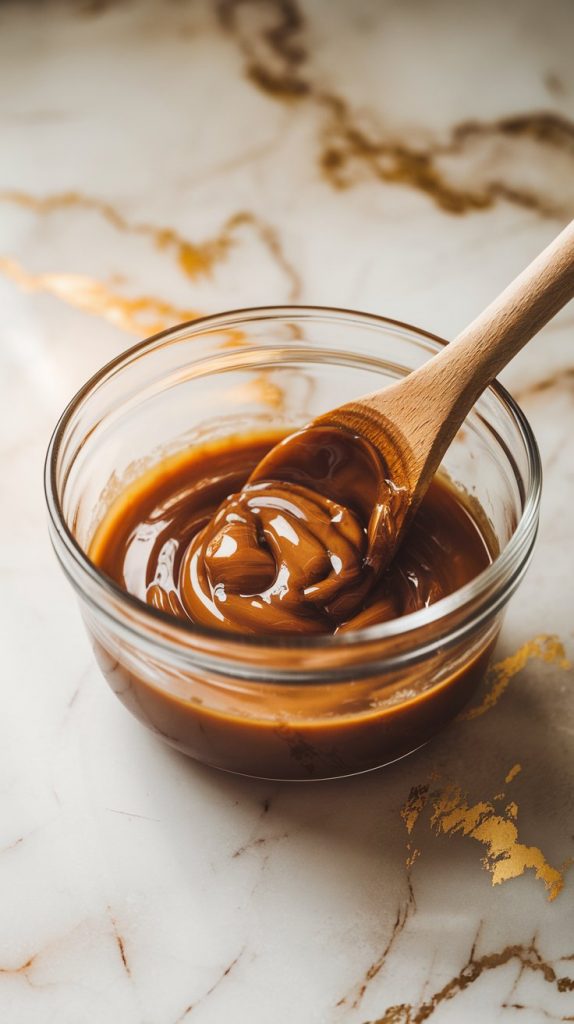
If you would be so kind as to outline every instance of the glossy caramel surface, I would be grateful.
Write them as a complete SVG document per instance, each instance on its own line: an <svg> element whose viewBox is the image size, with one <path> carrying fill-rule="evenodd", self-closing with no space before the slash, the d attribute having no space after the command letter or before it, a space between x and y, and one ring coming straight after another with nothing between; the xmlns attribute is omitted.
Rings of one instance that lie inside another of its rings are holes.
<svg viewBox="0 0 574 1024"><path fill-rule="evenodd" d="M488 545L462 497L441 477L434 480L393 563L378 577L366 561L368 512L368 468L347 457L344 442L337 436L325 440L324 464L313 467L308 479L259 482L242 490L257 462L285 435L271 434L231 438L167 458L129 486L114 503L95 534L89 553L95 564L125 590L149 604L186 621L231 632L266 634L321 634L362 628L418 610L457 590L483 570L491 561ZM321 479L340 480L341 502L321 494Z"/></svg>

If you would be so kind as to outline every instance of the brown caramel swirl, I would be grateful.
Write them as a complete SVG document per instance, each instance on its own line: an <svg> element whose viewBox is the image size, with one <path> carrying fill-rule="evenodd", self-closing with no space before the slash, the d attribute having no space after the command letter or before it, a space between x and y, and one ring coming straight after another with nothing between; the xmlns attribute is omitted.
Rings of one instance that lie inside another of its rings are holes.
<svg viewBox="0 0 574 1024"><path fill-rule="evenodd" d="M372 582L372 576L364 563L367 544L366 531L355 514L346 507L301 485L265 481L246 486L223 503L214 517L192 540L185 553L180 567L179 590L185 609L194 622L238 632L316 633L334 630L357 607Z"/></svg>
<svg viewBox="0 0 574 1024"><path fill-rule="evenodd" d="M434 480L392 564L382 569L371 558L368 535L373 507L382 518L383 538L387 517L392 527L393 496L377 505L383 492L368 451L349 444L341 430L321 437L321 446L311 452L311 471L305 476L297 459L287 471L291 479L249 483L254 469L284 435L238 438L173 456L151 469L119 496L95 534L88 553L97 566L123 589L162 612L188 623L244 634L314 634L363 629L424 608L464 585L491 561L488 547L463 499L443 480Z"/></svg>

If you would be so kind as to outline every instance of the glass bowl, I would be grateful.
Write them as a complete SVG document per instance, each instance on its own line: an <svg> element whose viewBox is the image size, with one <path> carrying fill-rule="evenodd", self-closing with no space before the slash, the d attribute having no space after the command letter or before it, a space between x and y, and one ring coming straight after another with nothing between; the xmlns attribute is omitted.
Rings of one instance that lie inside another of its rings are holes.
<svg viewBox="0 0 574 1024"><path fill-rule="evenodd" d="M134 346L102 369L75 396L57 424L46 455L45 482L51 537L59 562L76 592L102 674L122 702L144 723L175 747L204 763L233 772L270 779L322 779L363 772L394 761L424 744L463 708L482 678L501 625L504 608L526 570L537 532L541 478L537 445L523 413L497 382L481 396L446 454L441 470L467 497L497 553L491 565L464 587L431 606L390 622L335 636L281 637L224 634L177 621L121 590L92 564L86 554L97 526L123 488L168 454L232 435L298 427L332 407L398 379L431 357L445 343L428 333L381 317L341 310L306 307L269 307L226 313L187 323Z"/></svg>

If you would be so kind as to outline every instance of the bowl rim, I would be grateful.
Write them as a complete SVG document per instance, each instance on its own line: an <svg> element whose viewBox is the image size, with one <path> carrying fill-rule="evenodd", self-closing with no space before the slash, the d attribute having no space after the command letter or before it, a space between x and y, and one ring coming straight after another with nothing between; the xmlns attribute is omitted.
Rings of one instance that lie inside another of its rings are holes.
<svg viewBox="0 0 574 1024"><path fill-rule="evenodd" d="M414 634L412 656L420 653L415 634L421 629L450 619L458 612L469 609L471 630L505 604L524 574L536 536L542 480L541 460L535 437L526 416L507 390L495 379L485 391L492 393L510 416L521 437L527 457L528 477L524 483L522 513L506 546L480 574L462 587L431 605L396 619L359 630L334 634L280 636L269 634L234 634L176 619L123 590L92 563L66 523L58 491L58 459L68 424L76 411L92 392L122 366L157 348L159 342L185 340L188 330L198 333L255 320L308 319L347 320L358 325L401 330L441 348L449 342L423 329L396 319L340 307L289 304L239 308L196 318L157 333L125 349L94 373L75 394L60 415L49 442L44 465L44 491L48 510L51 539L62 568L81 597L112 621L140 639L153 635L153 646L166 647L181 658L182 652L195 664L203 642L217 644L218 656L209 663L218 662L226 647L236 652L240 647L264 651L319 651L326 648L345 648L401 638L410 633ZM287 676L300 675L300 667L287 671ZM71 572L63 559L69 557L75 571ZM193 647L193 639L200 642L200 650ZM462 631L458 627L455 638L459 639ZM444 647L444 632L438 639Z"/></svg>

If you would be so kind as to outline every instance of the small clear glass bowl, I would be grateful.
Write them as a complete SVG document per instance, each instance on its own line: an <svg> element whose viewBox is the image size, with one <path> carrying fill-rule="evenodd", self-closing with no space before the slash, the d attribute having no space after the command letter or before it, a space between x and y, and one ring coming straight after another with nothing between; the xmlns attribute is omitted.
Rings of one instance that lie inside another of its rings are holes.
<svg viewBox="0 0 574 1024"><path fill-rule="evenodd" d="M96 527L124 487L170 453L232 435L296 428L322 412L400 378L432 356L445 342L419 330L381 317L341 310L304 307L270 307L226 313L188 323L138 344L104 367L78 392L59 420L47 452L45 482L52 543L63 569L76 592L98 662L113 691L140 720L174 746L202 762L232 772L273 779L316 779L346 776L382 766L420 747L463 708L481 679L500 628L504 607L524 574L536 539L542 471L535 439L521 410L497 382L481 396L447 453L442 468L473 504L498 551L492 564L463 588L423 610L364 630L332 636L294 638L226 634L178 622L121 590L92 564L86 554Z"/></svg>

